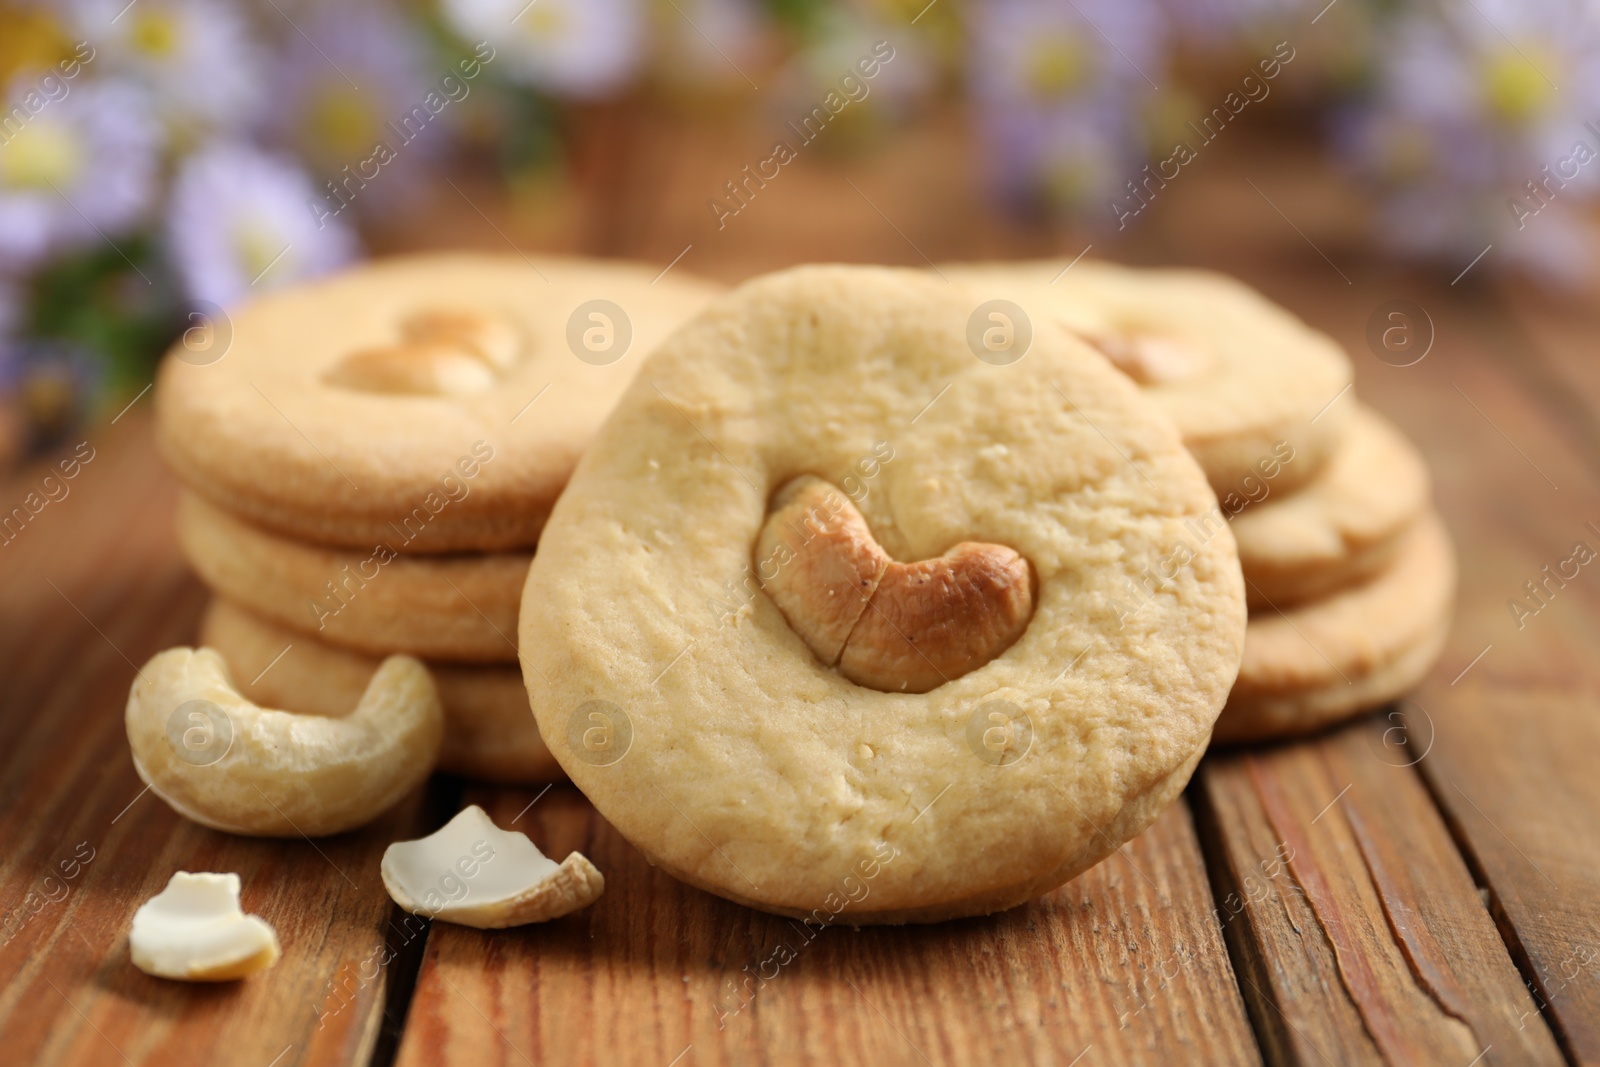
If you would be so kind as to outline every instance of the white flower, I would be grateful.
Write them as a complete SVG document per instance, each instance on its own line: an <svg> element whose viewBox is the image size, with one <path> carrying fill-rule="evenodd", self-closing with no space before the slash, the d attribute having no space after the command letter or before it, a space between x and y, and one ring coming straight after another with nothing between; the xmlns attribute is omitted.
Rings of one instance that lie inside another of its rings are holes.
<svg viewBox="0 0 1600 1067"><path fill-rule="evenodd" d="M970 77L974 98L989 104L1020 102L1058 104L1129 93L1143 94L1164 79L1166 24L1161 10L1150 0L1080 0L1070 5L1048 0L995 0L968 10L972 40Z"/></svg>
<svg viewBox="0 0 1600 1067"><path fill-rule="evenodd" d="M1167 77L1164 50L1167 26L1161 11L1151 0L1083 0L1061 6L1050 0L996 0L968 10L972 38L968 72L991 182L1006 200L1025 207L1042 203L1085 215L1093 223L1104 225L1113 216L1105 209L1110 199L1122 196L1121 183L1137 171L1143 124L1141 107Z"/></svg>
<svg viewBox="0 0 1600 1067"><path fill-rule="evenodd" d="M64 83L70 91L55 99L44 98L32 81L22 77L13 84L0 120L0 264L27 267L59 248L108 237L134 225L153 200L162 138L156 125L149 119L146 99L138 89L120 81Z"/></svg>
<svg viewBox="0 0 1600 1067"><path fill-rule="evenodd" d="M249 28L234 5L211 0L111 0L77 0L74 12L74 29L97 50L91 69L112 71L133 77L149 88L162 115L179 128L217 129L250 120L261 102L262 65Z"/></svg>
<svg viewBox="0 0 1600 1067"><path fill-rule="evenodd" d="M486 41L500 53L496 60L511 77L554 94L580 98L602 97L621 88L640 66L644 43L645 13L640 0L443 0L444 15L456 32L472 42Z"/></svg>
<svg viewBox="0 0 1600 1067"><path fill-rule="evenodd" d="M310 178L297 166L244 144L214 144L186 161L175 182L169 209L167 232L171 257L190 297L227 306L251 294L330 271L354 258L359 250L353 233L336 219L316 216L308 204L320 201Z"/></svg>

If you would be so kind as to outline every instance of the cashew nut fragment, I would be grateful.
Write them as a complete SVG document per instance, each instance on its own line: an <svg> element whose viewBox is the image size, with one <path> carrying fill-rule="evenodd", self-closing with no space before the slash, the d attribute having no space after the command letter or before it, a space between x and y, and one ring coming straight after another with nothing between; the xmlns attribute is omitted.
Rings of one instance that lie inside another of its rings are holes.
<svg viewBox="0 0 1600 1067"><path fill-rule="evenodd" d="M240 696L220 655L212 649L176 648L161 652L146 664L129 694L125 722L136 770L151 789L179 813L214 829L256 836L320 836L347 831L371 821L426 778L434 768L443 735L443 715L435 685L422 663L407 656L392 656L382 663L350 716L329 718L261 708Z"/></svg>
<svg viewBox="0 0 1600 1067"><path fill-rule="evenodd" d="M921 693L978 668L1009 648L1026 628L1033 609L1035 582L1030 563L1013 549L996 544L961 542L937 558L907 564L891 559L873 537L863 516L835 486L812 476L800 476L781 489L757 542L757 573L765 589L794 630L820 659L859 685L883 691Z"/></svg>
<svg viewBox="0 0 1600 1067"><path fill-rule="evenodd" d="M583 854L572 851L560 865L545 857L524 833L498 829L481 807L472 804L434 834L418 840L393 843L385 850L380 871L391 898L408 912L481 929L504 928L557 918L592 904L604 891L604 877Z"/></svg>
<svg viewBox="0 0 1600 1067"><path fill-rule="evenodd" d="M233 874L175 872L164 890L140 906L134 914L129 935L130 957L137 968L152 976L191 981L230 981L272 967L281 955L275 929L259 916L243 914L240 904L240 876Z"/></svg>

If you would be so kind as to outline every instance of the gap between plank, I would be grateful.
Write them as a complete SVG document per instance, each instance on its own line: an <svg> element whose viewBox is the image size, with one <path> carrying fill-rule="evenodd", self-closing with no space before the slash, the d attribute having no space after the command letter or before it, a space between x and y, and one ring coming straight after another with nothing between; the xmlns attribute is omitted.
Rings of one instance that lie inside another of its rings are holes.
<svg viewBox="0 0 1600 1067"><path fill-rule="evenodd" d="M378 1035L366 1067L392 1067L397 1058L432 932L432 920L423 919L424 927L419 934L407 940L400 935L406 921L419 919L392 903L384 933L386 949L394 955L385 973L384 998ZM456 776L436 774L429 782L424 802L420 807L428 824L422 833L430 833L460 809L465 790L465 782Z"/></svg>

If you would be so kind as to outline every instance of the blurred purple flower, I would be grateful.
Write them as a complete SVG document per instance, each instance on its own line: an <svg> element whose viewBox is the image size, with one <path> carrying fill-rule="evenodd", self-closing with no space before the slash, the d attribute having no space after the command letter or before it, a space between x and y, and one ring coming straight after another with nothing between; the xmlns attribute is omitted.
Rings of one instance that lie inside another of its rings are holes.
<svg viewBox="0 0 1600 1067"><path fill-rule="evenodd" d="M1008 199L1021 202L1042 198L1057 206L1098 217L1107 198L1116 194L1123 174L1136 171L1143 147L1142 106L1165 75L1166 23L1154 0L1080 0L1068 6L1044 0L998 0L970 10L972 44L968 76L994 185Z"/></svg>
<svg viewBox="0 0 1600 1067"><path fill-rule="evenodd" d="M78 83L66 94L32 112L23 103L35 86L30 79L18 78L7 97L6 111L11 120L0 132L0 267L27 268L58 249L109 236L135 224L153 201L162 140L159 128L150 118L147 99L138 88L120 80Z"/></svg>
<svg viewBox="0 0 1600 1067"><path fill-rule="evenodd" d="M344 167L355 169L372 155L379 142L394 146L402 139L387 125L421 104L448 70L431 77L424 48L411 24L388 7L366 1L322 7L302 23L305 33L292 35L274 72L270 132L274 141L294 151L323 179L337 181ZM372 194L363 193L368 203L392 202L392 194L420 177L419 159L440 154L445 142L436 126L447 126L452 116L448 109L424 133L407 142L406 163L372 184Z"/></svg>
<svg viewBox="0 0 1600 1067"><path fill-rule="evenodd" d="M262 65L248 26L236 5L209 0L139 0L135 5L123 0L77 0L73 5L74 29L97 50L93 68L131 76L149 89L156 109L182 139L203 131L232 132L255 116L262 101Z"/></svg>
<svg viewBox="0 0 1600 1067"><path fill-rule="evenodd" d="M356 257L359 247L351 230L336 219L324 218L319 222L308 205L318 194L309 177L294 164L247 145L220 142L187 159L175 181L169 208L167 231L171 258L189 296L229 306L252 294L330 271Z"/></svg>
<svg viewBox="0 0 1600 1067"><path fill-rule="evenodd" d="M1575 166L1558 182L1547 178L1582 140L1600 154L1600 136L1584 124L1600 117L1600 10L1579 0L1476 0L1470 5L1405 13L1388 34L1381 35L1380 80L1371 106L1345 119L1344 139L1361 168L1389 190L1381 234L1394 248L1411 254L1471 258L1492 242L1503 246L1502 256L1562 276L1582 271L1585 257L1570 225L1543 213L1566 217L1600 185L1600 161Z"/></svg>
<svg viewBox="0 0 1600 1067"><path fill-rule="evenodd" d="M556 95L582 99L603 97L619 91L640 68L645 42L645 13L642 0L442 0L442 10L452 29L472 43L486 41L500 53L496 67L508 77Z"/></svg>

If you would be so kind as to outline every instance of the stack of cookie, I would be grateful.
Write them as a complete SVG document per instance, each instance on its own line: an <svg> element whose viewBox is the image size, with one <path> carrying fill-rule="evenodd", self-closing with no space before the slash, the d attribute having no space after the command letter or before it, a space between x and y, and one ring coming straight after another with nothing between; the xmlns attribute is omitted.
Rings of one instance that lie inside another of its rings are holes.
<svg viewBox="0 0 1600 1067"><path fill-rule="evenodd" d="M1218 509L1199 535L1210 537L1227 525L1236 539L1251 612L1241 671L1214 734L1219 741L1244 741L1300 734L1385 704L1418 683L1435 660L1446 636L1454 589L1454 560L1448 537L1430 505L1426 465L1395 427L1355 401L1348 357L1336 344L1244 285L1219 275L1188 270L1140 270L1093 262L1059 262L944 267L945 276L973 284L979 294L1012 300L1033 322L1054 321L1087 338L1169 414L1218 495ZM1172 575L1152 575L1144 592L1153 595Z"/></svg>
<svg viewBox="0 0 1600 1067"><path fill-rule="evenodd" d="M222 653L244 695L259 703L302 713L341 715L351 711L384 656L405 652L429 663L449 719L440 764L446 770L497 781L536 782L561 774L534 726L518 664L517 621L523 582L544 522L589 438L628 384L644 354L716 291L710 284L624 265L473 255L434 255L390 260L258 300L238 313L201 357L180 345L165 362L157 387L157 430L163 453L186 487L177 522L185 554L216 596L202 624L201 643Z"/></svg>

